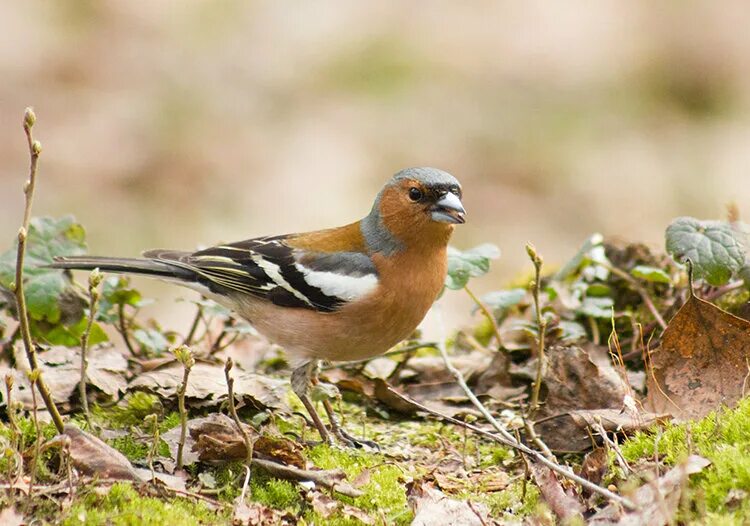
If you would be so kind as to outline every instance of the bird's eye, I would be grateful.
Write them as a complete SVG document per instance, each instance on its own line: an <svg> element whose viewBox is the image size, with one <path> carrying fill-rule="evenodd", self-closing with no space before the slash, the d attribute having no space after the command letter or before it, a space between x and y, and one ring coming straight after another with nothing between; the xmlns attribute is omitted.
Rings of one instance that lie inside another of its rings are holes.
<svg viewBox="0 0 750 526"><path fill-rule="evenodd" d="M409 189L409 198L413 201L418 201L422 199L423 197L423 193L419 188L413 187Z"/></svg>

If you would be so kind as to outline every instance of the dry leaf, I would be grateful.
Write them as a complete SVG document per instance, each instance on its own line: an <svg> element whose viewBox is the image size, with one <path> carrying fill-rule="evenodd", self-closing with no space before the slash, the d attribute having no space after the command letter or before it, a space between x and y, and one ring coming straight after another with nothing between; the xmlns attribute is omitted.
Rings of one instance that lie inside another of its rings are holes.
<svg viewBox="0 0 750 526"><path fill-rule="evenodd" d="M484 526L494 524L498 524L489 517L489 513L485 505L477 503L471 503L450 498L429 483L415 482L410 487L408 493L409 503L414 513L414 518L410 526L451 526L455 525L470 526Z"/></svg>
<svg viewBox="0 0 750 526"><path fill-rule="evenodd" d="M235 375L234 392L237 399L261 409L267 408L284 412L290 411L285 400L289 383L282 380L274 379L255 373L245 373ZM227 385L223 366L210 364L198 363L193 368L190 374L186 392L187 399L192 399L191 407L204 407L217 405L227 398ZM183 378L183 369L178 363L141 374L129 384L128 389L144 389L155 393L164 398L174 398Z"/></svg>
<svg viewBox="0 0 750 526"><path fill-rule="evenodd" d="M547 350L547 364L543 382L547 392L543 415L552 415L574 410L589 409L622 408L624 397L632 393L628 386L612 365L607 354L604 359L594 359L589 352L578 346L563 347L554 346Z"/></svg>
<svg viewBox="0 0 750 526"><path fill-rule="evenodd" d="M547 467L537 463L532 462L530 465L532 475L544 499L554 514L564 521L567 521L576 517L582 518L583 507L578 497L565 490L554 472Z"/></svg>
<svg viewBox="0 0 750 526"><path fill-rule="evenodd" d="M8 507L0 511L0 523L4 526L21 526L26 523L22 514L13 507Z"/></svg>
<svg viewBox="0 0 750 526"><path fill-rule="evenodd" d="M255 502L248 503L246 500L242 500L238 497L235 502L232 515L232 524L238 526L283 526L297 524L297 520L291 513L273 509Z"/></svg>
<svg viewBox="0 0 750 526"><path fill-rule="evenodd" d="M125 456L98 438L83 431L70 424L66 424L63 435L70 439L70 454L74 467L82 474L103 479L140 480L140 478L131 464Z"/></svg>
<svg viewBox="0 0 750 526"><path fill-rule="evenodd" d="M607 472L609 463L607 448L600 447L586 454L582 463L580 470L579 475L593 483L599 485L602 481ZM584 494L588 493L586 489L582 487Z"/></svg>
<svg viewBox="0 0 750 526"><path fill-rule="evenodd" d="M362 510L354 506L343 503L329 496L317 491L312 491L307 494L307 499L315 511L325 519L329 518L338 512L348 517L356 519L364 524L369 525L375 524L375 520Z"/></svg>
<svg viewBox="0 0 750 526"><path fill-rule="evenodd" d="M77 387L80 382L80 348L54 347L38 354L42 375L56 402L66 404L73 395L77 395ZM112 398L125 391L127 384L124 374L127 369L127 361L119 352L112 348L98 348L89 350L88 383ZM23 404L25 409L30 410L33 405L29 381L26 374L28 363L25 357L16 350L18 369L5 366L0 367L0 376L10 375L14 376L13 398Z"/></svg>
<svg viewBox="0 0 750 526"><path fill-rule="evenodd" d="M652 354L653 375L648 377L648 398L653 412L669 412L678 419L700 418L724 405L731 407L743 396L750 371L747 364L750 359L750 322L735 316L695 296L691 296L669 323L663 335L660 348Z"/></svg>
<svg viewBox="0 0 750 526"><path fill-rule="evenodd" d="M631 512L625 512L619 504L610 504L590 518L588 524L592 526L660 526L673 523L678 507L682 491L689 475L697 473L710 464L709 460L692 454L681 464L675 467L657 480L649 482L640 487L630 498L639 509Z"/></svg>
<svg viewBox="0 0 750 526"><path fill-rule="evenodd" d="M553 416L543 418L535 422L535 429L542 439L553 451L562 452L581 452L590 449L593 445L589 429L591 425L600 421L606 431L614 432L631 433L648 427L665 418L665 415L658 415L650 413L640 413L636 415L632 415L625 411L613 409L596 409L588 410L571 411Z"/></svg>

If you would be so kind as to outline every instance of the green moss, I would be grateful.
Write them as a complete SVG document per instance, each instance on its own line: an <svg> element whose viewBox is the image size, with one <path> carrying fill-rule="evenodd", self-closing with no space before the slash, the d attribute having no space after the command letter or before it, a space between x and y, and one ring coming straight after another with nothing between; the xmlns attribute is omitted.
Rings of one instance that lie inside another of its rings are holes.
<svg viewBox="0 0 750 526"><path fill-rule="evenodd" d="M132 462L134 462L146 459L151 446L129 435L124 436L115 438L107 441L111 446L120 452Z"/></svg>
<svg viewBox="0 0 750 526"><path fill-rule="evenodd" d="M521 480L513 483L502 491L485 494L465 495L486 504L487 504L493 517L504 517L510 520L521 518L535 513L540 502L539 498L540 494L538 488L531 482L526 483L526 490L524 495L524 482Z"/></svg>
<svg viewBox="0 0 750 526"><path fill-rule="evenodd" d="M105 408L96 405L92 410L95 420L110 428L122 428L141 425L146 417L151 414L155 414L160 415L164 410L158 397L144 392L137 391L126 397L124 402L111 407Z"/></svg>
<svg viewBox="0 0 750 526"><path fill-rule="evenodd" d="M388 462L386 458L378 454L332 448L326 445L319 445L309 451L308 457L319 467L323 469L342 469L350 480L355 479L365 468L370 470L370 481L360 489L364 492L363 496L353 499L340 496L341 500L369 512L376 512L386 518L386 524L407 524L411 521L412 515L408 507L403 480L403 474L402 470ZM340 518L339 522L325 522L329 524L358 524L350 519ZM310 522L321 523L322 521L311 513L309 516Z"/></svg>
<svg viewBox="0 0 750 526"><path fill-rule="evenodd" d="M139 495L131 485L124 483L119 483L112 486L104 496L92 491L87 492L73 505L61 522L65 526L83 525L90 526L105 524L115 526L180 524L186 526L225 523L229 523L228 512L211 510L203 502L196 502L186 499L171 499L163 500Z"/></svg>
<svg viewBox="0 0 750 526"><path fill-rule="evenodd" d="M269 476L256 470L253 475L250 486L252 500L276 509L287 510L296 514L300 512L304 505L304 501L300 494L299 486L291 481L276 479Z"/></svg>
<svg viewBox="0 0 750 526"><path fill-rule="evenodd" d="M689 494L694 503L700 504L699 508L704 506L711 518L710 524L732 524L735 519L750 515L750 503L741 503L736 509L730 509L727 500L731 489L750 488L750 399L745 399L734 409L711 413L700 421L681 424L668 424L661 430L638 433L623 444L622 450L626 459L632 463L640 459L652 459L658 454L659 459L669 465L674 465L693 452L711 461L711 465L690 478ZM694 518L688 514L686 520Z"/></svg>

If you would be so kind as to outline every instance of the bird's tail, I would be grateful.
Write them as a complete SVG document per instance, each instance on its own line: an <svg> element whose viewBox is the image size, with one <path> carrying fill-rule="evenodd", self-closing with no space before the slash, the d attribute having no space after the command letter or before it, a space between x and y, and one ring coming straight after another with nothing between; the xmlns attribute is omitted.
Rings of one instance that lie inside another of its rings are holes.
<svg viewBox="0 0 750 526"><path fill-rule="evenodd" d="M103 272L135 274L185 281L192 281L195 277L194 273L187 269L161 261L145 258L129 258L82 256L69 256L67 257L57 257L47 268L64 269L87 270L98 269Z"/></svg>

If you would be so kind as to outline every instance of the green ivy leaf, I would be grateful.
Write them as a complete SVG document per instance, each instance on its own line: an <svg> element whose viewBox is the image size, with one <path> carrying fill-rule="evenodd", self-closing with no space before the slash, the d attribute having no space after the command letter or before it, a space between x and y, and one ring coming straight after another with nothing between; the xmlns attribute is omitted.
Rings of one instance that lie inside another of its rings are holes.
<svg viewBox="0 0 750 526"><path fill-rule="evenodd" d="M668 274L660 268L641 265L639 265L631 269L630 273L635 277L649 282L670 284L671 280Z"/></svg>
<svg viewBox="0 0 750 526"><path fill-rule="evenodd" d="M703 221L690 217L681 217L674 220L666 230L666 250L677 262L682 263L689 258L692 262L696 278L702 278L712 285L717 286L724 284L745 265L745 252L730 224L722 221Z"/></svg>
<svg viewBox="0 0 750 526"><path fill-rule="evenodd" d="M579 314L590 317L609 319L612 317L612 308L614 305L613 299L608 297L585 297L581 305L577 310Z"/></svg>
<svg viewBox="0 0 750 526"><path fill-rule="evenodd" d="M463 288L468 282L470 278L482 276L488 272L490 265L490 260L500 257L500 251L495 245L489 244L483 244L463 252L450 246L448 250L448 273L446 279L445 286L450 289L455 290Z"/></svg>
<svg viewBox="0 0 750 526"><path fill-rule="evenodd" d="M526 294L526 290L522 288L513 288L515 289L495 291L488 293L481 297L482 302L497 313L501 313L518 304L522 301Z"/></svg>
<svg viewBox="0 0 750 526"><path fill-rule="evenodd" d="M61 323L52 325L41 323L34 323L31 327L33 336L37 339L51 345L60 345L70 347L75 347L80 345L82 336L89 320L84 316L78 322L71 325L66 325ZM109 339L106 333L99 324L93 323L88 344L91 346L108 341Z"/></svg>
<svg viewBox="0 0 750 526"><path fill-rule="evenodd" d="M66 216L59 219L44 217L32 218L28 234L24 266L25 290L27 297L27 305L30 318L34 320L44 320L51 323L58 323L62 316L60 299L65 292L72 289L69 279L59 270L44 268L44 265L51 263L55 256L78 255L85 253L85 232L82 226L75 222L74 216ZM0 254L0 286L9 289L15 280L15 271L17 252L17 241L12 248Z"/></svg>
<svg viewBox="0 0 750 526"><path fill-rule="evenodd" d="M97 316L97 320L109 323L115 323L118 318L118 309L119 305L129 305L135 307L140 307L144 303L140 292L135 289L130 287L130 282L128 278L124 276L111 276L104 280Z"/></svg>
<svg viewBox="0 0 750 526"><path fill-rule="evenodd" d="M170 343L160 331L153 329L137 329L133 334L134 337L139 344L150 354L158 355L166 351L170 347Z"/></svg>
<svg viewBox="0 0 750 526"><path fill-rule="evenodd" d="M577 253L555 274L554 279L558 281L562 281L574 274L584 264L600 259L595 249L600 248L603 250L603 235L596 233L587 239ZM591 256L594 252L594 257Z"/></svg>

